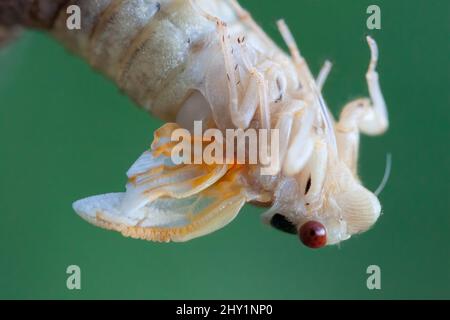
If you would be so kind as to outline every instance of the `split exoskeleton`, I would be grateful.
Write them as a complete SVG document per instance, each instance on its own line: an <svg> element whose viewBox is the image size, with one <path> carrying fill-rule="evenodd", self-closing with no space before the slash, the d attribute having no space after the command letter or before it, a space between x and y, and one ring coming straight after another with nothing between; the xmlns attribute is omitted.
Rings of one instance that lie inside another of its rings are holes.
<svg viewBox="0 0 450 320"><path fill-rule="evenodd" d="M376 196L361 185L356 172L360 131L371 135L382 134L388 128L388 117L376 70L378 52L376 42L368 37L371 59L367 76L370 99L358 99L345 106L338 121L334 120L320 92L332 65L327 62L318 77L314 78L285 23L279 20L278 27L290 51L289 57L268 37L245 10L235 0L147 0L77 0L69 3L79 5L83 16L81 30L66 30L64 8L55 24L52 34L115 81L123 91L151 113L169 122L157 131L150 150L146 151L129 170L126 192L94 196L76 202L73 207L79 215L95 225L118 231L127 236L155 241L186 241L212 232L224 226L234 219L246 202L255 203L269 208L262 219L280 230L297 234L306 245L314 247L338 243L371 227L380 215L381 207ZM179 127L191 129L194 121L202 121L205 126L223 130L231 128L280 129L279 161L273 175L261 175L259 165L212 164L174 164L171 158L171 133Z"/></svg>

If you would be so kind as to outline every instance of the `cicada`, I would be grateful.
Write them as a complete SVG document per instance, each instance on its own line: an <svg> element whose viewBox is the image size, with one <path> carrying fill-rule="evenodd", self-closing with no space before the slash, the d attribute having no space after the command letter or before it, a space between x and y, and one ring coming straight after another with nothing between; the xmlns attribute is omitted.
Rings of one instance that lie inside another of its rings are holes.
<svg viewBox="0 0 450 320"><path fill-rule="evenodd" d="M359 134L380 135L388 129L388 116L376 69L378 58L377 43L367 36L371 57L366 76L370 97L354 100L344 106L338 120L334 119L322 95L322 88L332 65L327 62L318 76L314 77L285 22L281 19L277 25L290 53L285 53L235 0L75 0L63 2L51 22L50 31L57 39L109 77L138 104L167 123L155 132L153 142L129 169L126 191L93 196L75 202L72 207L85 220L97 226L119 232L126 236L158 242L182 242L211 233L230 223L247 203L267 207L262 220L279 230L297 235L306 246L313 248L336 244L370 228L380 216L381 206L377 196L362 185L357 173ZM173 158L173 132L181 128L191 130L195 121L201 121L205 127L223 132L229 129L277 129L281 138L278 152L279 160L270 175L261 174L262 165L232 163L177 163ZM82 14L80 30L69 30L66 26L68 5L78 5Z"/></svg>

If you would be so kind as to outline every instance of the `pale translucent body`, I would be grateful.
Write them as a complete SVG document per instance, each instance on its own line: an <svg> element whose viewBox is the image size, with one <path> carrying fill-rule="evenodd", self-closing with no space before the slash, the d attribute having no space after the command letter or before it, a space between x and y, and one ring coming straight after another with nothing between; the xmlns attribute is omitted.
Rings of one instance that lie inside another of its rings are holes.
<svg viewBox="0 0 450 320"><path fill-rule="evenodd" d="M65 16L61 15L54 28L55 36L111 78L135 101L156 116L190 130L194 120L202 120L213 128L279 128L284 141L280 150L281 161L274 176L262 176L258 167L208 166L174 166L167 155L171 148L167 141L175 125L163 126L156 135L152 150L145 152L128 173L129 181L126 192L88 198L74 204L75 210L89 222L134 237L157 241L185 241L216 230L232 220L246 202L256 202L270 207L263 220L269 222L274 213L279 213L298 228L308 220L319 220L327 229L327 244L337 243L372 226L382 210L376 196L361 185L356 172L360 131L369 134L380 134L387 129L387 112L375 69L378 54L375 42L368 37L372 58L367 77L371 99L360 99L345 106L338 122L333 119L320 93L331 67L327 62L317 79L313 78L286 25L280 20L279 28L291 52L290 57L274 44L235 1L217 0L165 0L161 1L129 0L75 0L84 13L82 30L69 32L64 28Z"/></svg>

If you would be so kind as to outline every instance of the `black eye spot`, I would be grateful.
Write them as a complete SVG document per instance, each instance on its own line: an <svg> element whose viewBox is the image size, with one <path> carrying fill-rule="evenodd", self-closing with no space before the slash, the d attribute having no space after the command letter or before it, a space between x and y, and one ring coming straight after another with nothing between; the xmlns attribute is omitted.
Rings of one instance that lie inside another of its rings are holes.
<svg viewBox="0 0 450 320"><path fill-rule="evenodd" d="M305 196L309 191L311 187L312 181L311 175L310 177L309 175L305 189L305 194L304 192Z"/></svg>
<svg viewBox="0 0 450 320"><path fill-rule="evenodd" d="M294 224L293 224L289 221L282 215L277 213L271 219L270 224L275 228L281 231L292 234L297 234L297 229Z"/></svg>
<svg viewBox="0 0 450 320"><path fill-rule="evenodd" d="M277 77L276 82L277 87L280 92L281 92L282 88L281 85L281 81L279 77Z"/></svg>

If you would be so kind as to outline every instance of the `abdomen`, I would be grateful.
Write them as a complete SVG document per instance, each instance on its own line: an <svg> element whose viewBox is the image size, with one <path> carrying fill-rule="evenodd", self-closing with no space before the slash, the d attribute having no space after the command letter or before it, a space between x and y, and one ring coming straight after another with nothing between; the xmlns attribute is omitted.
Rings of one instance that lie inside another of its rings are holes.
<svg viewBox="0 0 450 320"><path fill-rule="evenodd" d="M68 5L78 5L81 10L81 30L68 30L66 24L67 16L63 8L54 26L53 34L69 48L90 62L92 66L101 71L116 82L120 88L138 104L164 120L173 121L180 106L194 89L200 86L203 80L201 67L195 66L200 62L196 58L214 35L215 25L196 12L187 0L76 0ZM203 0L199 2L205 10L231 24L236 22L235 14L224 0Z"/></svg>

